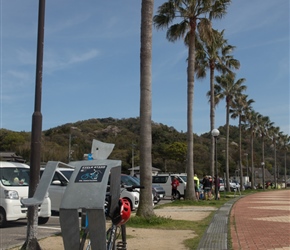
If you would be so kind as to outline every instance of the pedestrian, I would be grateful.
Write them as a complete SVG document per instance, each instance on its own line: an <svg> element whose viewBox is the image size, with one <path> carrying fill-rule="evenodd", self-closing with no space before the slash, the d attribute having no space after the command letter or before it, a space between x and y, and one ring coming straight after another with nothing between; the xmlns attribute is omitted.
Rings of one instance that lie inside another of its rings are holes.
<svg viewBox="0 0 290 250"><path fill-rule="evenodd" d="M208 176L206 174L203 179L203 183L204 195L204 199L206 200L210 199L211 195L211 184Z"/></svg>
<svg viewBox="0 0 290 250"><path fill-rule="evenodd" d="M215 199L218 200L220 199L220 192L219 194L220 186L220 180L218 176L216 174L215 176L214 182L215 190Z"/></svg>
<svg viewBox="0 0 290 250"><path fill-rule="evenodd" d="M198 179L197 174L194 174L194 180L195 192L197 200L199 200L200 193L199 189L200 185L199 177Z"/></svg>
<svg viewBox="0 0 290 250"><path fill-rule="evenodd" d="M178 193L177 189L179 185L179 182L176 176L173 178L171 185L172 187L172 199L170 200L175 200L175 197L176 199Z"/></svg>

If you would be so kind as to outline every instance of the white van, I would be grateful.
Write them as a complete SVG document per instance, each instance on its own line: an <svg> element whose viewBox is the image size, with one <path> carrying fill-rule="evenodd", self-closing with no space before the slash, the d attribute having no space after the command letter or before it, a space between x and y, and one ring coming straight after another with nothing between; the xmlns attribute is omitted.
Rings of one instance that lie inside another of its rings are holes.
<svg viewBox="0 0 290 250"><path fill-rule="evenodd" d="M23 198L28 198L30 169L28 165L21 163L0 161L0 174L1 178L0 185L1 192L0 199L0 228L5 227L8 221L14 221L27 218L27 208L22 205L20 201ZM39 224L44 224L48 221L51 214L51 208L50 199L46 196L42 204L38 210L38 220Z"/></svg>
<svg viewBox="0 0 290 250"><path fill-rule="evenodd" d="M173 178L176 176L179 182L177 197L179 199L180 197L184 197L186 189L187 174L173 174L163 173L153 176L152 177L152 183L155 184L162 186L165 191L165 196L171 197L172 188L171 185Z"/></svg>

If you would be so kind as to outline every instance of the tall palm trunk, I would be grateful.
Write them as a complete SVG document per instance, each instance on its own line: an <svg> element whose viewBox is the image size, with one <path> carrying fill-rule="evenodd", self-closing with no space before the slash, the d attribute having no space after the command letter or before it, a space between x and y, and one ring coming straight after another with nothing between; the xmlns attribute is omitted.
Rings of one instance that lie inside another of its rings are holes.
<svg viewBox="0 0 290 250"><path fill-rule="evenodd" d="M210 109L210 131L212 131L215 127L215 104L214 85L214 63L212 63L210 69ZM210 156L210 164L211 168L210 170L211 176L214 176L214 168L215 164L214 160L215 152L215 140L213 136L211 136Z"/></svg>
<svg viewBox="0 0 290 250"><path fill-rule="evenodd" d="M285 149L284 158L284 175L285 185L285 189L287 189L287 152Z"/></svg>
<svg viewBox="0 0 290 250"><path fill-rule="evenodd" d="M276 139L274 136L274 178L275 188L277 188L277 171L276 156Z"/></svg>
<svg viewBox="0 0 290 250"><path fill-rule="evenodd" d="M154 215L152 201L152 158L151 154L152 148L152 127L151 123L152 121L151 117L152 113L152 83L151 85L152 75L151 69L152 63L152 30L153 14L154 0L142 0L141 17L141 44L140 57L141 61L140 66L140 137L140 184L146 188L142 189L141 188L140 203L137 213L138 216L149 218Z"/></svg>
<svg viewBox="0 0 290 250"><path fill-rule="evenodd" d="M264 191L265 189L265 164L264 149L264 134L262 134L262 163L263 161L262 168L262 183L263 183L262 185Z"/></svg>
<svg viewBox="0 0 290 250"><path fill-rule="evenodd" d="M187 90L187 177L188 175L187 186L186 199L192 200L196 200L194 189L194 183L193 178L194 174L193 157L193 108L194 86L194 82L195 60L195 33L196 23L194 19L191 23L191 29L188 53L188 62L187 77L188 81Z"/></svg>
<svg viewBox="0 0 290 250"><path fill-rule="evenodd" d="M229 108L230 102L229 104L229 99L230 98L226 97L226 187L228 192L230 191L229 176Z"/></svg>
<svg viewBox="0 0 290 250"><path fill-rule="evenodd" d="M254 138L254 132L252 127L251 132L251 188L254 189L255 183L255 172L254 168L255 170L254 165L254 145L253 147L254 142L253 144Z"/></svg>
<svg viewBox="0 0 290 250"><path fill-rule="evenodd" d="M239 159L240 175L240 187L242 191L243 189L242 190L243 185L243 174L242 157L242 135L241 116L239 116Z"/></svg>

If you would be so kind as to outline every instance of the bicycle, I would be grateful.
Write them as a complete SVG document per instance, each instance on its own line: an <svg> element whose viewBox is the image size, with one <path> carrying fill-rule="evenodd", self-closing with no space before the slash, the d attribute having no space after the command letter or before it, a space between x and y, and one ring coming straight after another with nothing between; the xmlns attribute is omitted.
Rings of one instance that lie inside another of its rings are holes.
<svg viewBox="0 0 290 250"><path fill-rule="evenodd" d="M113 216L109 217L110 211L110 205L111 199L110 195L107 195L104 207L104 212L107 218L111 220L111 225L106 232L106 250L127 250L126 227L126 223L129 219L131 214L131 208L130 203L128 200L121 198L119 200L118 206L113 213ZM80 250L91 250L91 244L89 234L88 223L86 219L86 224L84 229L83 229L80 246ZM124 188L129 191L133 191L137 188L145 188L140 186L128 186ZM121 241L116 242L119 238L121 234Z"/></svg>
<svg viewBox="0 0 290 250"><path fill-rule="evenodd" d="M101 172L98 170L92 170L95 172L83 174L81 177L82 180L86 180L89 179L93 180L97 180L99 175Z"/></svg>

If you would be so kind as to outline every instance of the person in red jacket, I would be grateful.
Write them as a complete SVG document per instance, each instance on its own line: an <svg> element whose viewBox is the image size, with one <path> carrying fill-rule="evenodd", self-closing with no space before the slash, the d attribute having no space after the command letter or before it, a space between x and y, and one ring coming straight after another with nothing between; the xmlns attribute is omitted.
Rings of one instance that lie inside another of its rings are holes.
<svg viewBox="0 0 290 250"><path fill-rule="evenodd" d="M179 185L179 182L176 176L175 176L171 184L172 188L172 200L174 200L176 198L177 194L177 189Z"/></svg>

